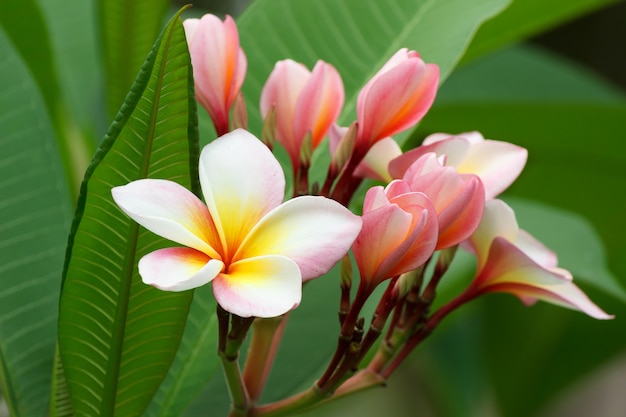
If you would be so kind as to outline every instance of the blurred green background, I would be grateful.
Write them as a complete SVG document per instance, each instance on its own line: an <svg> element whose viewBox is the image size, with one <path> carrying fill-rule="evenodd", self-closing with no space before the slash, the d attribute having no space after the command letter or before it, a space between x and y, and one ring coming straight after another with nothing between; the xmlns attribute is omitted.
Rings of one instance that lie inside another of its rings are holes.
<svg viewBox="0 0 626 417"><path fill-rule="evenodd" d="M490 295L455 312L415 354L403 370L391 378L388 389L376 389L311 411L307 416L458 416L549 417L624 416L626 404L622 391L626 383L626 256L626 99L626 1L586 0L567 1L513 0L504 11L482 25L473 39L452 47L446 35L459 36L452 28L437 26L439 16L429 15L421 21L427 33L407 46L423 45L424 59L447 57L446 70L457 66L442 85L433 109L415 131L400 136L406 147L416 146L429 133L480 130L486 138L510 141L530 149L527 169L504 197L517 210L520 224L560 254L561 265L572 270L578 283L597 304L617 319L601 323L583 315L541 303L528 309L509 295ZM60 269L79 179L120 104L164 21L184 2L110 1L0 1L0 185L3 190L0 281L0 359L21 368L30 405L22 415L41 415L46 403L54 343ZM295 312L264 398L269 401L311 384L308 372L318 370L334 343L335 282L312 282L305 291L305 303ZM356 26L373 45L377 36L360 27L359 20L323 19L297 22L307 29L307 50L298 50L298 40L280 36L281 15L271 20L272 30L263 30L263 7L270 9L271 1L257 0L238 20L251 71L243 91L254 102L274 57L294 57L311 66L318 49L332 56L332 24L346 31ZM208 408L221 416L226 396L218 367L211 365L180 397L185 416L206 415ZM185 17L210 12L240 16L248 1L197 1ZM24 227L7 207L21 212L30 207L44 208L46 217L33 209L33 232L17 239L14 231ZM441 300L453 295L468 277L461 271L442 284ZM445 4L444 13L464 15L463 1L413 2L417 4ZM25 269L30 272L36 291L17 299ZM202 143L214 136L206 113L199 110ZM346 86L356 92L363 77L344 71ZM313 359L301 358L302 349L314 343L320 348ZM508 2L481 0L482 8L498 11ZM255 102L249 108L253 130L260 125ZM12 147L19 133L21 140L22 157L14 158ZM291 1L292 11L323 3ZM266 40L276 47L270 51L253 49ZM154 402L145 415L165 415ZM368 51L357 50L354 60L367 61ZM342 62L329 62L348 69L353 63L345 55ZM197 348L212 346L211 331ZM50 180L36 189L35 174ZM14 319L21 315L34 323L30 327ZM215 361L212 349L198 360ZM459 259L457 272L468 266L466 259ZM13 195L11 186L32 191ZM351 120L353 108L344 113L342 122ZM357 13L361 3L347 2ZM70 177L69 186L54 178ZM65 163L48 164L55 157ZM35 366L32 357L42 358ZM371 1L381 7L388 3Z"/></svg>

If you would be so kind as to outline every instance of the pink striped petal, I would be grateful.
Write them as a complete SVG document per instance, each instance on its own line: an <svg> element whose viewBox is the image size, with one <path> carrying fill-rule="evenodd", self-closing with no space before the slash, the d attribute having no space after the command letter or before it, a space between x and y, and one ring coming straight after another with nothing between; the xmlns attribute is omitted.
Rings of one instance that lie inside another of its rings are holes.
<svg viewBox="0 0 626 417"><path fill-rule="evenodd" d="M260 317L265 318L279 316L298 306L301 300L302 282L299 267L291 260L282 256L265 256L241 260L230 265L228 271L219 275L212 283L214 296L221 307L233 314L243 317Z"/></svg>
<svg viewBox="0 0 626 417"><path fill-rule="evenodd" d="M245 57L239 45L239 39L237 30L234 20L228 15L223 22L217 17L207 13L200 19L187 19L184 24L188 41L193 66L196 95L198 100L210 115L219 134L228 131L229 111L243 81L247 64Z"/></svg>
<svg viewBox="0 0 626 417"><path fill-rule="evenodd" d="M111 192L115 202L129 217L152 232L165 238L200 251L213 258L220 259L219 252L221 246L217 232L206 206L192 193L180 185L171 181L155 179L142 179L123 186L113 188Z"/></svg>
<svg viewBox="0 0 626 417"><path fill-rule="evenodd" d="M357 117L359 125L359 139L363 147L368 148L377 140L395 134L412 126L422 118L430 107L435 98L439 77L439 68L433 64L425 64L414 51L404 49L397 52L388 62L362 89L357 100Z"/></svg>
<svg viewBox="0 0 626 417"><path fill-rule="evenodd" d="M224 266L220 260L212 259L205 254L193 249L180 247L162 249L152 252L141 258L138 265L139 273L144 283L166 291L172 291L177 292L199 287L211 281L220 273Z"/></svg>
<svg viewBox="0 0 626 417"><path fill-rule="evenodd" d="M236 260L273 254L282 255L294 261L302 271L302 279L306 281L328 272L347 252L361 229L361 219L335 201L324 197L314 196L304 196L289 200L265 216L250 233L235 256Z"/></svg>
<svg viewBox="0 0 626 417"><path fill-rule="evenodd" d="M312 134L313 148L317 147L341 112L345 97L343 83L339 74L333 66L322 61L318 61L312 71L298 98L295 109L293 122L294 126L294 139L301 140L309 130Z"/></svg>
<svg viewBox="0 0 626 417"><path fill-rule="evenodd" d="M207 205L220 235L226 261L230 260L245 237L259 220L267 213L280 204L284 197L285 181L281 166L266 146L250 133L240 128L215 140L204 148L200 157L200 181Z"/></svg>
<svg viewBox="0 0 626 417"><path fill-rule="evenodd" d="M387 273L399 260L403 254L395 250L405 242L411 231L411 226L414 217L396 205L388 204L367 213L363 216L363 229L353 244L353 251L361 276L362 280L370 281L372 286L389 277ZM386 268L380 268L385 261L390 265Z"/></svg>
<svg viewBox="0 0 626 417"><path fill-rule="evenodd" d="M547 269L536 263L512 243L502 237L497 237L492 244L488 260L485 267L473 284L477 286L480 292L507 292L515 295L527 303L537 299L568 308L581 311L588 315L597 319L609 319L613 317L607 314L596 305L573 283L569 272L561 269Z"/></svg>
<svg viewBox="0 0 626 417"><path fill-rule="evenodd" d="M262 117L265 118L271 108L275 107L276 125L276 139L286 149L293 163L299 161L301 143L304 136L297 137L294 128L294 120L298 99L307 82L311 75L310 71L303 65L292 60L287 59L276 63L274 68L264 86L261 93L260 108Z"/></svg>

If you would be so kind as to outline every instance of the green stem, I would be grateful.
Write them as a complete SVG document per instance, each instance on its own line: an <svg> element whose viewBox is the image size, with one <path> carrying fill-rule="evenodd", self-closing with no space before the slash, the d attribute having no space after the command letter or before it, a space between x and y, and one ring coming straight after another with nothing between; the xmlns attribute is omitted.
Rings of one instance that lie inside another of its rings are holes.
<svg viewBox="0 0 626 417"><path fill-rule="evenodd" d="M326 397L318 390L316 384L314 386L301 393L286 399L270 404L253 408L248 416L253 417L261 416L266 417L278 417L288 415L295 412L300 411L315 405Z"/></svg>
<svg viewBox="0 0 626 417"><path fill-rule="evenodd" d="M237 360L227 358L223 351L219 355L227 384L231 400L231 409L230 416L234 417L245 416L248 414L249 406L249 397L246 390Z"/></svg>
<svg viewBox="0 0 626 417"><path fill-rule="evenodd" d="M286 315L274 318L266 319L257 318L253 324L253 331L247 357L243 373L243 379L249 395L249 400L253 404L259 400L268 377L280 344L282 337L288 318L288 313Z"/></svg>

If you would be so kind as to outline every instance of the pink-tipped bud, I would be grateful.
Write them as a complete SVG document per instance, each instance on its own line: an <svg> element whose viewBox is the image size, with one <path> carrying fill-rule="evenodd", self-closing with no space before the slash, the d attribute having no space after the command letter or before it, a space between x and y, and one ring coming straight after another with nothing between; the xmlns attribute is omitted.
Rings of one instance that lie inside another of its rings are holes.
<svg viewBox="0 0 626 417"><path fill-rule="evenodd" d="M212 120L218 135L223 135L229 131L229 115L230 109L241 88L246 74L247 62L244 52L240 46L238 33L234 20L228 15L223 22L212 14L206 14L200 19L187 19L183 22L192 62L196 97L202 106L207 110Z"/></svg>
<svg viewBox="0 0 626 417"><path fill-rule="evenodd" d="M339 74L333 66L322 61L318 61L311 72L303 65L291 60L278 61L264 86L261 94L260 109L264 118L273 106L276 112L276 138L288 152L294 166L299 164L302 143L305 136L310 133L314 150L326 135L331 125L336 121L344 102L344 93L343 84Z"/></svg>
<svg viewBox="0 0 626 417"><path fill-rule="evenodd" d="M424 116L434 101L439 80L439 67L434 64L426 64L416 52L403 48L393 55L389 60L360 91L357 103L357 118L359 126L358 145L365 152L377 141L412 127Z"/></svg>

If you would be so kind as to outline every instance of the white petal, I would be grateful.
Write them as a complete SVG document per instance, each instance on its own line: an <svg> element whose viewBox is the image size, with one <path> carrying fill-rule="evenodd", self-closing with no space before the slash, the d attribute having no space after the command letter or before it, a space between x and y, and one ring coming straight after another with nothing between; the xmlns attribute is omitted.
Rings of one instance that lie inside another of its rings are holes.
<svg viewBox="0 0 626 417"><path fill-rule="evenodd" d="M287 201L264 217L250 234L236 255L236 259L248 258L266 255L283 255L294 261L300 268L303 280L315 278L327 272L340 259L346 254L361 229L361 218L355 215L334 200L317 196L304 196Z"/></svg>
<svg viewBox="0 0 626 417"><path fill-rule="evenodd" d="M268 212L280 204L284 198L285 180L281 166L266 146L250 133L240 128L215 140L203 149L200 159L200 180L207 205L219 232L225 253L232 254L243 239L257 222Z"/></svg>
<svg viewBox="0 0 626 417"><path fill-rule="evenodd" d="M231 264L227 272L219 275L213 282L213 292L216 299L222 308L241 317L275 317L283 314L298 306L301 300L302 282L299 268L294 262L284 256L266 256L247 259Z"/></svg>
<svg viewBox="0 0 626 417"><path fill-rule="evenodd" d="M111 192L116 203L128 216L147 229L165 238L203 252L213 258L218 258L219 240L206 206L192 193L180 185L172 181L153 179L142 179L123 186L113 188Z"/></svg>
<svg viewBox="0 0 626 417"><path fill-rule="evenodd" d="M183 291L201 286L213 280L219 273L223 269L224 265L221 261L210 258L203 253L189 248L167 248L152 252L140 259L138 266L140 274L144 283L166 291Z"/></svg>

